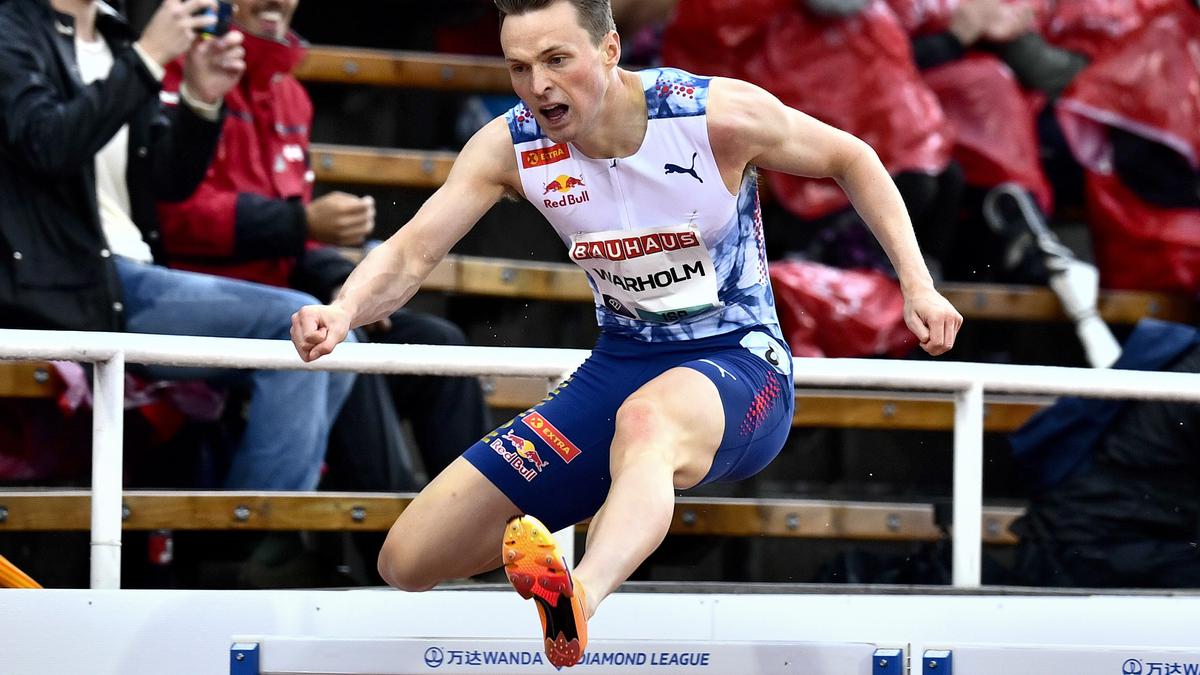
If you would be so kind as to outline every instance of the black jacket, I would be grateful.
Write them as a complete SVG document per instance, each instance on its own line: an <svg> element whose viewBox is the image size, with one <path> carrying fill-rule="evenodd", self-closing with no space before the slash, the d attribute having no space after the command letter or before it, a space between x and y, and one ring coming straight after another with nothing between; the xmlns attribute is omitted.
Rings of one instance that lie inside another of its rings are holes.
<svg viewBox="0 0 1200 675"><path fill-rule="evenodd" d="M159 102L159 83L131 47L136 37L123 18L101 3L96 27L113 50L114 64L108 78L83 87L75 58L73 19L54 11L47 0L0 0L0 327L120 330L123 326L123 307L115 268L102 231L96 198L94 157L125 124L129 125L128 181L133 219L159 260L161 256L154 201L178 201L188 198L205 175L222 125L204 120L184 105L169 108Z"/></svg>
<svg viewBox="0 0 1200 675"><path fill-rule="evenodd" d="M1195 587L1200 584L1200 552L1194 543L1200 539L1200 404L1176 401L1116 402L1118 411L1093 444L1086 464L1053 486L1035 495L1026 514L1012 524L1011 531L1021 539L1016 554L1016 569L1022 584L1091 587ZM1160 370L1200 374L1200 347L1192 337L1181 356ZM1162 332L1149 333L1160 343L1177 344ZM1126 352L1140 345L1126 342ZM1177 335L1191 330L1181 326Z"/></svg>

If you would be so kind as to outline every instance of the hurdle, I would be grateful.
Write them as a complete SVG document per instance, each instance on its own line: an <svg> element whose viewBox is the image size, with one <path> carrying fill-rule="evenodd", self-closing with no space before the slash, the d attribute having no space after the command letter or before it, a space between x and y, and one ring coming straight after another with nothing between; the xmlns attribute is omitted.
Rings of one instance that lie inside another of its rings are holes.
<svg viewBox="0 0 1200 675"><path fill-rule="evenodd" d="M281 675L301 672L350 674L397 675L424 672L463 675L489 670L508 673L545 673L550 667L543 655L544 644L535 640L325 639L321 638L236 636L230 655L230 675ZM868 643L705 642L701 641L659 642L651 640L599 641L591 642L580 663L573 667L571 672L661 673L665 675L679 675L696 672L738 673L750 666L757 675L785 675L791 673L852 673L856 675L875 675L888 672L874 665L877 655L886 665L891 657L899 666L902 650L893 648L889 654Z"/></svg>
<svg viewBox="0 0 1200 675"><path fill-rule="evenodd" d="M1061 591L1038 589L871 588L775 584L631 583L609 598L589 624L591 657L571 673L679 672L748 675L783 672L810 675L942 675L950 670L961 675L1181 675L1200 669L1200 647L1195 628L1200 612L1200 594ZM9 590L0 592L0 671L7 675L244 675L444 673L553 673L553 667L538 662L540 626L533 607L504 585L461 584L421 594L384 589L268 591L96 590Z"/></svg>

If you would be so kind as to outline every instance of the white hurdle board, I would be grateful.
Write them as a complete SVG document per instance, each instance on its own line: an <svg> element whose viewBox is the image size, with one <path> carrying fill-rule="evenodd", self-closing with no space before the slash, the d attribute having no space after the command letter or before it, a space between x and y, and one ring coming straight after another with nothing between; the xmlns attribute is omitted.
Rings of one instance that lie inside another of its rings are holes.
<svg viewBox="0 0 1200 675"><path fill-rule="evenodd" d="M823 647L869 643L906 650L912 655L911 674L921 675L916 657L929 649L953 650L960 645L1028 645L1046 649L1097 650L1129 645L1127 659L1141 659L1142 671L1058 669L1054 675L1174 675L1152 663L1186 664L1190 659L1156 656L1160 651L1200 645L1200 594L1033 594L1029 591L955 593L924 587L904 592L874 588L719 584L628 585L605 602L588 626L594 650L610 644L651 641L662 651L721 643L820 643ZM229 673L234 636L282 636L337 647L337 641L429 640L424 648L453 646L497 640L509 645L536 643L542 630L533 604L518 597L511 589L488 586L409 593L379 589L334 591L0 590L0 675L218 675ZM966 652L952 652L959 673L969 675ZM1008 668L979 672L1022 675L1039 671ZM367 673L385 672L389 664L377 663ZM471 672L513 672L505 666ZM738 668L731 675L751 675L754 670ZM836 673L857 673L852 665Z"/></svg>
<svg viewBox="0 0 1200 675"><path fill-rule="evenodd" d="M230 653L230 675L411 675L419 673L434 675L469 675L475 673L503 673L516 675L554 672L543 655L543 645L538 640L348 639L237 636ZM598 641L590 642L582 661L571 669L570 673L655 673L663 675L706 673L753 675L872 675L876 646L868 644L804 643L744 643L687 641Z"/></svg>

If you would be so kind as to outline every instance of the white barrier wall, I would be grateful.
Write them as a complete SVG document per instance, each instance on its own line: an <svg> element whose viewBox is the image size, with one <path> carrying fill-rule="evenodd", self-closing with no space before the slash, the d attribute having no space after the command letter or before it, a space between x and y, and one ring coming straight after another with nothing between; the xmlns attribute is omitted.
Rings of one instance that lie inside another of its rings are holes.
<svg viewBox="0 0 1200 675"><path fill-rule="evenodd" d="M1200 662L1200 596L1088 596L744 594L641 593L626 590L611 597L589 625L590 639L601 645L653 640L653 651L687 651L700 642L737 642L872 643L882 646L910 646L910 654L959 645L1036 645L1045 649L1059 648L1058 660L1029 658L1018 668L955 672L1039 675L1151 675L1150 663ZM510 591L452 590L415 594L383 590L325 591L180 591L0 590L0 672L4 675L216 675L228 672L233 639L250 635L321 641L428 638L428 647L443 648L480 639L515 640L524 645L541 633L534 606ZM1140 659L1141 673L1067 668L1073 653L1115 649L1118 660ZM809 675L858 675L854 660L834 670L801 670ZM736 675L756 675L756 666L749 662ZM920 662L913 662L912 674L921 673ZM479 673L511 671L480 668ZM438 668L413 671L435 674ZM381 663L375 672L390 672Z"/></svg>
<svg viewBox="0 0 1200 675"><path fill-rule="evenodd" d="M345 639L239 636L233 644L229 675L295 675L301 673L399 675L426 673L441 675L470 675L483 672L529 675L551 671L540 640ZM842 675L874 675L871 665L876 646L865 643L737 643L713 641L656 642L651 640L591 641L581 661L570 669L570 673L687 675L693 673L780 675L835 673Z"/></svg>

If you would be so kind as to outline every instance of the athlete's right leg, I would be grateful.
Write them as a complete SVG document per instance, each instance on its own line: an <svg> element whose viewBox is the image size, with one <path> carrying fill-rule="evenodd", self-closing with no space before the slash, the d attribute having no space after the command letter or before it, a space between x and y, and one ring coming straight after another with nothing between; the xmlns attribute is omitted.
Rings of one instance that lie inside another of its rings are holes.
<svg viewBox="0 0 1200 675"><path fill-rule="evenodd" d="M396 521L379 556L379 574L392 585L407 590L426 590L447 579L465 577L498 567L507 519L528 513L555 530L594 515L608 489L609 450L615 410L629 392L615 384L633 380L641 366L595 353L570 379L555 389L545 400L497 428L468 449L420 493Z"/></svg>
<svg viewBox="0 0 1200 675"><path fill-rule="evenodd" d="M460 457L433 480L400 515L390 530L379 556L378 572L389 585L408 591L427 590L446 580L466 577L496 568L500 563L500 542L507 519L521 512L494 484L466 459Z"/></svg>

